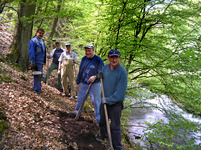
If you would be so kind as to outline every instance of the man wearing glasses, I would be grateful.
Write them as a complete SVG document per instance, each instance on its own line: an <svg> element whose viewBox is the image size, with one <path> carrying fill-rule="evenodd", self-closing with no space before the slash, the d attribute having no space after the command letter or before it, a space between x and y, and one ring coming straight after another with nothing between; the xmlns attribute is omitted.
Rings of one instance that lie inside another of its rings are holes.
<svg viewBox="0 0 201 150"><path fill-rule="evenodd" d="M41 74L35 74L34 77L34 85L33 90L38 94L40 94L41 88L42 87L41 82L42 77L43 65L44 64L46 63L46 46L44 40L42 39L44 34L44 30L42 29L38 29L35 37L30 40L29 45L29 57L31 64L33 70L41 72Z"/></svg>

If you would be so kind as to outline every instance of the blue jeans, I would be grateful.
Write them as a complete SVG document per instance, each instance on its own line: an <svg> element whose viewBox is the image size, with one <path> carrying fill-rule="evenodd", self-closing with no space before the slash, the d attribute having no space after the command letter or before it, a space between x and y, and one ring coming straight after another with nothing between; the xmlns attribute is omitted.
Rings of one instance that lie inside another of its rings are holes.
<svg viewBox="0 0 201 150"><path fill-rule="evenodd" d="M40 75L34 75L34 86L33 90L37 92L38 94L40 92L42 85L41 84L42 74ZM41 71L42 73L43 69L43 64L36 64L37 71Z"/></svg>
<svg viewBox="0 0 201 150"><path fill-rule="evenodd" d="M91 87L87 96L87 98L89 94L91 98L95 108L95 118L98 123L100 119L100 112L101 96L101 91L100 84L99 82L97 83L93 83ZM83 101L88 88L89 84L80 83L79 86L78 96L77 100L77 104L75 109L75 113L76 115L82 103L82 101ZM83 108L82 107L80 112L81 113Z"/></svg>

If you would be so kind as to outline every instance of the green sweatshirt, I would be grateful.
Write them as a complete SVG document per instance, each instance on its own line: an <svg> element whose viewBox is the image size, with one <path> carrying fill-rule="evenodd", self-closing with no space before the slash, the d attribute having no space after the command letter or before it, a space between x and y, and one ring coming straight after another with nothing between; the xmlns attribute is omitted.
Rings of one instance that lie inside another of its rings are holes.
<svg viewBox="0 0 201 150"><path fill-rule="evenodd" d="M113 70L110 70L109 65L110 64L108 64L104 66L103 71L103 82L104 92L106 100L109 105L112 105L119 102L123 102L125 98L127 87L127 72L125 68L123 66L119 65L119 67Z"/></svg>

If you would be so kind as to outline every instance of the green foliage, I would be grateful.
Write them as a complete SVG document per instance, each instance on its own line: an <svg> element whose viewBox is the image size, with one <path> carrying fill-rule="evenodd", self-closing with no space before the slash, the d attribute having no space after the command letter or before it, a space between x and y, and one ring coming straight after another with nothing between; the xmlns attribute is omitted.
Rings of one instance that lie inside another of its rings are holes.
<svg viewBox="0 0 201 150"><path fill-rule="evenodd" d="M8 129L8 125L5 123L5 121L0 120L0 134L2 134L2 132L6 129Z"/></svg>
<svg viewBox="0 0 201 150"><path fill-rule="evenodd" d="M89 114L92 108L89 103L85 101L84 106L83 110L84 108L84 113L85 111L88 115Z"/></svg>
<svg viewBox="0 0 201 150"><path fill-rule="evenodd" d="M5 62L5 59L4 58L0 56L0 62Z"/></svg>
<svg viewBox="0 0 201 150"><path fill-rule="evenodd" d="M12 80L11 76L7 76L2 74L0 74L0 82L4 81L4 82L8 83L12 82Z"/></svg>
<svg viewBox="0 0 201 150"><path fill-rule="evenodd" d="M145 122L148 126L147 130L144 131L144 140L146 144L147 142L147 147L152 146L156 149L199 149L199 145L195 145L195 140L200 140L200 134L196 137L191 136L195 133L200 132L200 124L195 123L188 120L184 119L182 115L178 113L175 109L168 108L167 109L168 105L165 107L160 107L160 108L153 105L150 106L153 108L158 109L170 120L169 123L164 123L163 119L158 121L154 123ZM133 82L129 82L128 87L127 94L131 95L131 99L133 99L133 103L132 103L128 106L132 106L138 105L136 106L144 108L147 104L149 105L151 104L146 103L146 99L149 99L154 98L150 92L149 93L147 89L142 89L141 90L142 86L141 84L137 84ZM139 79L141 80L137 82L148 83L145 87L153 91L153 84L157 87L154 89L160 89L161 85L157 86L157 83L160 82L156 80L152 80L152 82L146 82L147 78L143 78L146 80ZM187 93L185 94L182 88L181 91L181 95L177 95L180 100L179 96L183 99L182 95L187 95L191 96L192 94ZM195 106L195 103L192 104L192 100L190 101L186 99L186 105L188 101L188 103ZM174 94L179 93L179 91L178 91ZM181 83L177 84L181 86ZM166 92L170 94L170 91ZM198 86L196 83L195 87ZM162 95L163 93L165 91L162 91ZM184 86L185 88L185 84L183 84ZM172 87L169 89L173 89ZM175 89L178 87L174 87ZM173 92L175 91L174 89Z"/></svg>
<svg viewBox="0 0 201 150"><path fill-rule="evenodd" d="M23 71L22 67L21 67L16 63L12 63L13 66L20 71L24 72Z"/></svg>
<svg viewBox="0 0 201 150"><path fill-rule="evenodd" d="M124 107L122 111L122 115L121 124L123 128L127 129L127 127L126 126L129 120L128 117L130 116L131 112L130 104L131 106L133 103L134 102L130 101L127 97L125 101L124 99Z"/></svg>
<svg viewBox="0 0 201 150"><path fill-rule="evenodd" d="M22 79L26 81L28 80L22 75L20 75L20 79Z"/></svg>
<svg viewBox="0 0 201 150"><path fill-rule="evenodd" d="M147 123L148 127L149 126L148 130L144 131L147 138L147 139L146 143L148 140L150 144L158 147L158 149L194 149L199 148L199 145L195 145L194 143L195 138L191 136L190 135L190 134L195 133L198 131L199 131L199 124L193 123L186 120L182 117L180 115L180 117L175 114L172 115L177 119L171 121L170 120L168 124L166 124L161 120L160 120L153 124ZM199 136L198 139L200 138Z"/></svg>
<svg viewBox="0 0 201 150"><path fill-rule="evenodd" d="M160 79L154 78L150 78L152 79L146 78L142 78L138 80L140 84L141 84L155 93L165 94L169 96L171 98L176 100L176 101L181 103L183 108L189 111L199 115L201 114L201 110L200 103L201 105L201 100L199 95L201 94L200 91L200 82L201 84L200 77L196 74L181 74L176 75L176 74L173 76L168 76L168 74L165 78L163 75L163 79L159 78Z"/></svg>
<svg viewBox="0 0 201 150"><path fill-rule="evenodd" d="M2 133L5 129L8 129L8 125L6 123L6 116L2 113L0 111L0 137Z"/></svg>
<svg viewBox="0 0 201 150"><path fill-rule="evenodd" d="M15 61L16 58L14 50L13 53L8 53L6 56L6 60L12 64L12 66L13 66L17 69L21 71L23 71L22 67L20 67L20 65L16 63L16 59Z"/></svg>

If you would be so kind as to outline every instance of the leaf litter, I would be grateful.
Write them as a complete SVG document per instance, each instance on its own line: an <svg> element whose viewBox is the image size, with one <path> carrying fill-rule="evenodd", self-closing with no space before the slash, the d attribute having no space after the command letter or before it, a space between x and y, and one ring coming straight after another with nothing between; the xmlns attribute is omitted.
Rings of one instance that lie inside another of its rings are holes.
<svg viewBox="0 0 201 150"><path fill-rule="evenodd" d="M0 71L7 76L11 76L13 82L7 83L1 80L0 87L0 111L6 116L9 127L9 129L6 129L1 136L0 141L0 149L10 150L11 149L31 149L33 150L38 149L63 150L61 149L74 150L104 150L109 149L108 142L99 142L96 140L96 136L98 133L98 127L95 122L94 113L93 109L88 110L88 112L83 111L78 121L74 120L75 115L74 117L70 112L74 111L76 104L76 99L72 100L69 100L68 97L63 97L58 94L60 93L57 89L57 75L54 71L49 80L49 85L42 83L42 91L40 96L33 92L33 76L31 76L27 73L24 73L9 65L6 63L0 62ZM93 107L93 106L90 100L86 101Z"/></svg>

